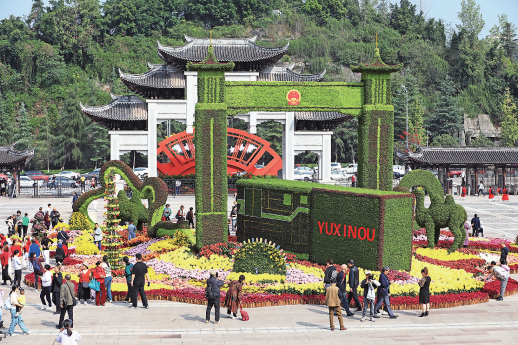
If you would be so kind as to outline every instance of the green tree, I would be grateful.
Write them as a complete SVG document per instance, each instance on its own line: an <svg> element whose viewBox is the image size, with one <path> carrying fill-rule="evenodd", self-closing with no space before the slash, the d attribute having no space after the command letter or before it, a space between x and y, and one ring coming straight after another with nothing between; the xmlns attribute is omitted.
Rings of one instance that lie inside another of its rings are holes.
<svg viewBox="0 0 518 345"><path fill-rule="evenodd" d="M89 157L90 161L94 163L95 169L109 159L110 149L110 144L109 135L107 129L92 121L85 130L88 143L88 149Z"/></svg>
<svg viewBox="0 0 518 345"><path fill-rule="evenodd" d="M0 146L4 146L12 144L14 137L14 129L13 124L14 122L11 113L11 108L7 101L3 100L1 93L0 96Z"/></svg>
<svg viewBox="0 0 518 345"><path fill-rule="evenodd" d="M431 116L428 123L428 127L433 137L446 134L453 135L463 129L463 118L462 109L456 106L457 101L454 96L455 89L452 81L448 76L441 85L439 92L439 101L435 110L435 114Z"/></svg>
<svg viewBox="0 0 518 345"><path fill-rule="evenodd" d="M501 134L502 142L503 146L515 146L516 142L518 139L518 124L516 111L518 107L512 101L509 88L506 88L505 92L504 99L501 106L503 115L503 120L501 124Z"/></svg>
<svg viewBox="0 0 518 345"><path fill-rule="evenodd" d="M469 146L476 147L493 147L495 146L493 142L489 139L481 132L478 137L474 138L476 139L471 140L471 145Z"/></svg>
<svg viewBox="0 0 518 345"><path fill-rule="evenodd" d="M55 142L56 137L52 128L51 123L49 116L47 112L47 108L45 106L44 110L44 114L42 123L40 125L38 134L36 138L36 151L35 153L36 157L44 163L48 172L50 169L50 165L53 158L53 149Z"/></svg>
<svg viewBox="0 0 518 345"><path fill-rule="evenodd" d="M457 24L457 27L460 32L463 28L470 34L477 36L481 32L485 25L485 21L483 20L482 15L480 11L480 7L475 0L462 0L461 5L462 10L458 13L458 17L462 24Z"/></svg>
<svg viewBox="0 0 518 345"><path fill-rule="evenodd" d="M29 121L29 116L26 109L25 104L22 102L20 106L20 110L18 112L17 121L18 125L15 132L14 139L16 143L15 148L19 150L24 150L28 149L31 145L32 134L31 132L32 130Z"/></svg>
<svg viewBox="0 0 518 345"><path fill-rule="evenodd" d="M232 24L237 23L238 19L237 7L235 5L233 1L217 0L194 0L186 3L186 7L184 15L187 20L203 22L206 27L211 28L215 26Z"/></svg>
<svg viewBox="0 0 518 345"><path fill-rule="evenodd" d="M432 143L432 146L439 147L458 147L459 145L458 140L452 136L448 134L442 134L436 137L435 137Z"/></svg>
<svg viewBox="0 0 518 345"><path fill-rule="evenodd" d="M498 15L498 24L495 24L490 31L490 33L493 37L497 38L498 48L503 50L505 56L510 59L514 59L514 55L517 48L514 38L516 35L517 27L511 22L509 22L506 14L501 14L503 15Z"/></svg>
<svg viewBox="0 0 518 345"><path fill-rule="evenodd" d="M40 23L44 13L44 7L45 5L43 0L33 0L32 8L27 21L28 25L32 27L35 32L39 32Z"/></svg>

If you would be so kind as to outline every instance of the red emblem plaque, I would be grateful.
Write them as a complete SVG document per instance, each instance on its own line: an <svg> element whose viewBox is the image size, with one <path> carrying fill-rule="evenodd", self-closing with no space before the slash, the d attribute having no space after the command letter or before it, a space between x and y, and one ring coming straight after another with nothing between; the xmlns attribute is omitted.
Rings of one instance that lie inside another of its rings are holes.
<svg viewBox="0 0 518 345"><path fill-rule="evenodd" d="M299 91L295 90L290 90L287 95L286 97L289 105L299 105L300 103L301 96Z"/></svg>

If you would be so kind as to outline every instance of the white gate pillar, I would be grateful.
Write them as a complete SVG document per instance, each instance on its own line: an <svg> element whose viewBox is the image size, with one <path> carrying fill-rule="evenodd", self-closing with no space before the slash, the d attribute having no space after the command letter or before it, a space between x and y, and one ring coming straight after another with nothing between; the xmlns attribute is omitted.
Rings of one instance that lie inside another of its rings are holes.
<svg viewBox="0 0 518 345"><path fill-rule="evenodd" d="M148 177L157 177L157 113L156 104L152 103L148 103L148 172L149 170Z"/></svg>
<svg viewBox="0 0 518 345"><path fill-rule="evenodd" d="M116 133L118 132L113 131L109 131L111 145L110 146L110 160L118 160L120 159L119 148L119 134Z"/></svg>
<svg viewBox="0 0 518 345"><path fill-rule="evenodd" d="M319 172L321 180L325 181L330 180L331 176L330 177L331 171L331 139L332 131L322 133L322 149L321 153L319 157Z"/></svg>
<svg viewBox="0 0 518 345"><path fill-rule="evenodd" d="M282 155L283 168L282 171L282 178L288 180L294 180L294 139L295 125L294 112L286 112L286 122L283 126L283 132Z"/></svg>

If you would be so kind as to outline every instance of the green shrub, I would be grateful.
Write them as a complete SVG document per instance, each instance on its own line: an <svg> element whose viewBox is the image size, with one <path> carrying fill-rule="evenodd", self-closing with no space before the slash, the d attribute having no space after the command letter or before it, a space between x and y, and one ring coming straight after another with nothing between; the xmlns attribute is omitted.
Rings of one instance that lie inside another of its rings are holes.
<svg viewBox="0 0 518 345"><path fill-rule="evenodd" d="M245 242L239 249L235 255L233 270L235 272L245 272L255 274L261 274L268 273L266 274L286 275L286 266L285 259L280 250L273 245L262 241L253 240L252 242Z"/></svg>

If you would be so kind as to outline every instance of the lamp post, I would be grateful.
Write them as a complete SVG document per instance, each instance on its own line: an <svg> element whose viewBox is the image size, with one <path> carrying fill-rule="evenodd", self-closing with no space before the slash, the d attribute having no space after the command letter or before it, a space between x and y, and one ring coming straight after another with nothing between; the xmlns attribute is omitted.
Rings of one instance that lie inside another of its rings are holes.
<svg viewBox="0 0 518 345"><path fill-rule="evenodd" d="M405 134L406 140L406 147L407 153L409 148L408 141L408 91L404 85L402 85L402 87L405 91L406 95L406 136Z"/></svg>

